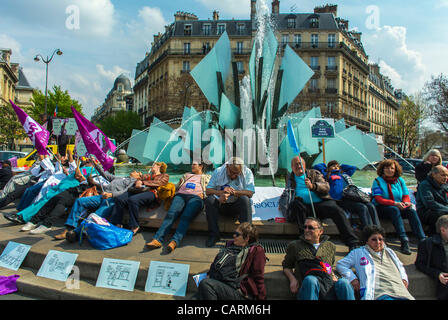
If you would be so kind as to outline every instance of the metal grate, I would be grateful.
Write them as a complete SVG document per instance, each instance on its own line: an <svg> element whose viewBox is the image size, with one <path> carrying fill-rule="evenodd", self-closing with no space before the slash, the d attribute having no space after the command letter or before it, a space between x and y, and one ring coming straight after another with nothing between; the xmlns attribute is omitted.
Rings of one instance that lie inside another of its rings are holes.
<svg viewBox="0 0 448 320"><path fill-rule="evenodd" d="M266 253L275 254L285 254L289 242L285 241L265 240L260 240L259 242L264 248Z"/></svg>

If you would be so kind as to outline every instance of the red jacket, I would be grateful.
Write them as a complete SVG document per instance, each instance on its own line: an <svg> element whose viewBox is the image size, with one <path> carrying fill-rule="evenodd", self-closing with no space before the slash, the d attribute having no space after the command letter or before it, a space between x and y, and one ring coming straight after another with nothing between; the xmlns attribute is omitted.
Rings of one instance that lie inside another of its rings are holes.
<svg viewBox="0 0 448 320"><path fill-rule="evenodd" d="M240 276L247 274L247 276L241 281L240 285L240 289L245 296L258 300L266 300L266 290L264 280L264 270L267 258L266 257L264 249L261 245L257 244L253 244L250 249L247 257L240 270ZM233 244L233 239L226 244L229 245Z"/></svg>

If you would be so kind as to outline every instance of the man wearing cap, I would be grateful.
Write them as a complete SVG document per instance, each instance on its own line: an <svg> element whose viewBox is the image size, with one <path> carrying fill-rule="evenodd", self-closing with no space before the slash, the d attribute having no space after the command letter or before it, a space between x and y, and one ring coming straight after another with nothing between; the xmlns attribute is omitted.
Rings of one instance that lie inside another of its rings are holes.
<svg viewBox="0 0 448 320"><path fill-rule="evenodd" d="M12 173L11 164L9 160L4 160L2 163L2 167L0 170L0 189L1 191L12 177L13 174Z"/></svg>
<svg viewBox="0 0 448 320"><path fill-rule="evenodd" d="M237 157L232 157L229 161L214 171L210 180L207 186L206 193L207 197L205 201L206 214L209 232L209 237L206 243L206 247L213 247L220 239L220 233L218 224L219 214L238 217L240 223L247 222L251 222L252 212L251 198L255 192L254 179L252 171L244 165L243 160Z"/></svg>

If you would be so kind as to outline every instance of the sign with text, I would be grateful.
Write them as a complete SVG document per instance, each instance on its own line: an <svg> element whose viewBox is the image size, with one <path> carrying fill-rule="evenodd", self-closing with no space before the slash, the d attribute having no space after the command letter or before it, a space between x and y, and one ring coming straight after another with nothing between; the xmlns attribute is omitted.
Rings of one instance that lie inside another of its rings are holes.
<svg viewBox="0 0 448 320"><path fill-rule="evenodd" d="M54 250L50 250L47 255L38 272L36 276L57 280L62 281L66 281L71 272L78 255L76 254Z"/></svg>
<svg viewBox="0 0 448 320"><path fill-rule="evenodd" d="M326 139L327 138L334 138L335 136L335 128L334 119L328 118L310 118L310 125L312 138Z"/></svg>
<svg viewBox="0 0 448 320"><path fill-rule="evenodd" d="M28 253L31 247L31 246L10 241L5 248L0 257L0 266L12 270L17 271Z"/></svg>
<svg viewBox="0 0 448 320"><path fill-rule="evenodd" d="M61 135L62 123L63 119L54 119L52 120L53 130L53 134L57 136Z"/></svg>
<svg viewBox="0 0 448 320"><path fill-rule="evenodd" d="M97 287L100 287L113 289L129 291L134 291L134 287L139 269L140 263L139 261L133 261L116 259L104 258L96 284Z"/></svg>
<svg viewBox="0 0 448 320"><path fill-rule="evenodd" d="M77 121L73 118L69 118L66 124L65 128L66 130L66 134L69 136L73 136L77 133L76 132L78 129L76 122Z"/></svg>
<svg viewBox="0 0 448 320"><path fill-rule="evenodd" d="M179 296L185 296L187 287L188 277L190 265L186 264L173 263L156 261L150 261L148 276L145 288L145 292L149 292Z"/></svg>

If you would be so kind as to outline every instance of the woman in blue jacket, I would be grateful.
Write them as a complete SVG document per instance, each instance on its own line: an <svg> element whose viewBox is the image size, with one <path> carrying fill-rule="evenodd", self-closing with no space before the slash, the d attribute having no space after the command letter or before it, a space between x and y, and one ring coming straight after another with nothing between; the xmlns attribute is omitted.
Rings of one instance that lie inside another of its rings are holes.
<svg viewBox="0 0 448 320"><path fill-rule="evenodd" d="M327 166L323 163L315 165L314 168L322 173L330 186L330 195L337 203L341 207L352 214L358 214L361 224L361 229L369 225L375 225L380 226L380 223L376 209L373 203L365 203L343 198L342 194L345 187L353 184L351 177L355 172L357 168L353 166L344 164L340 165L336 160L331 160Z"/></svg>

